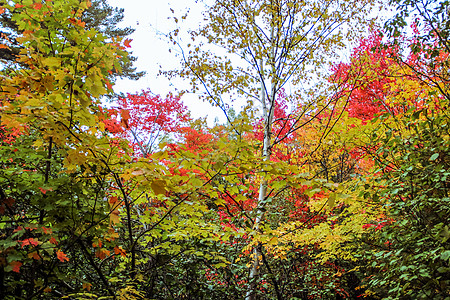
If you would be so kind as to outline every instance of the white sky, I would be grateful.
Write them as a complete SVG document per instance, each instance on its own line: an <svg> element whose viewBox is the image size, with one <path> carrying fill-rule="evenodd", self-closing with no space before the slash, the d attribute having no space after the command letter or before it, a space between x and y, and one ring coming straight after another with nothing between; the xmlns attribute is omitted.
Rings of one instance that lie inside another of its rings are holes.
<svg viewBox="0 0 450 300"><path fill-rule="evenodd" d="M135 65L139 71L146 71L147 75L138 81L126 80L118 80L114 88L116 92L135 93L148 88L155 94L165 95L170 92L176 94L177 90L188 89L189 85L181 80L175 80L171 82L163 76L157 76L161 66L163 70L169 70L178 68L179 64L179 60L175 56L173 52L169 53L170 45L159 32L167 34L174 29L176 25L173 20L167 18L172 16L170 8L174 9L177 16L185 12L189 6L190 11L189 18L192 20L188 23L196 27L203 18L201 14L202 6L193 0L173 0L169 2L162 0L108 0L111 6L116 7L124 8L124 21L119 25L123 27L129 26L137 30L129 37L134 40L131 43L131 48L133 55L139 57ZM196 96L191 94L185 94L182 99L191 112L192 117L197 118L202 118L208 116L208 122L211 126L215 117L219 117L220 122L225 122L225 117L220 109L212 107L209 103L203 102ZM183 28L179 31L187 30Z"/></svg>

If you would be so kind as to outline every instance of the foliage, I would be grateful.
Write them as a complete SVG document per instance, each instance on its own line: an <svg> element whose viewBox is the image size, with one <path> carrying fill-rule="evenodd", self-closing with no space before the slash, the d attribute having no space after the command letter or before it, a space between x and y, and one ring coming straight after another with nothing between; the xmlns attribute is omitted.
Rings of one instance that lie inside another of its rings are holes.
<svg viewBox="0 0 450 300"><path fill-rule="evenodd" d="M370 233L364 237L363 241L371 252L365 253L364 258L370 261L369 272L374 274L368 280L369 287L387 298L444 299L448 297L449 275L448 217L450 212L448 192L449 184L448 176L449 172L449 137L448 133L449 117L445 112L424 109L414 112L410 112L393 122L385 123L379 129L384 134L374 133L374 141L382 145L377 150L377 166L382 174L375 182L380 188L374 193L369 192L370 196L386 208L388 215L370 227Z"/></svg>
<svg viewBox="0 0 450 300"><path fill-rule="evenodd" d="M298 88L342 46L344 31L334 30L341 22L365 23L363 13L371 2L351 1L296 1L215 2L207 9L205 26L191 34L196 46L190 45L191 52L184 54L181 71L166 73L192 78L194 91L204 85L208 99L226 111L229 123L207 127L204 120L193 120L178 95L159 96L146 91L120 97L106 108L99 99L112 93L112 76L118 75L128 59L128 30L117 31L101 22L110 15L114 26L120 19L122 11L111 11L104 1L84 2L69 0L47 2L26 0L1 4L0 15L11 21L17 34L14 39L3 36L1 48L16 51L16 61L5 63L0 75L0 295L4 299L213 299L354 299L359 297L393 299L448 299L450 249L448 245L449 130L447 72L448 53L436 34L444 34L446 29L422 32L418 22L413 27L414 37L388 41L375 29L354 48L348 63L333 64L329 73L318 72L324 79L307 92ZM248 65L233 65L233 60L204 50L206 41L220 46ZM245 111L231 112L223 99L231 94L248 100ZM170 37L178 44L176 31ZM415 1L399 1L409 6ZM296 90L287 92L289 84Z"/></svg>
<svg viewBox="0 0 450 300"><path fill-rule="evenodd" d="M103 122L105 123L106 130L118 137L132 141L132 145L135 151L135 156L148 157L157 147L163 141L167 142L174 138L176 133L180 134L187 126L190 119L188 110L182 103L179 96L175 96L170 94L163 98L158 95L154 95L149 91L142 91L142 93L133 95L129 94L125 97L119 97L116 105L108 110L108 115Z"/></svg>
<svg viewBox="0 0 450 300"><path fill-rule="evenodd" d="M115 233L108 225L115 209L104 200L108 193L113 167L117 161L117 147L111 147L108 139L103 133L102 113L99 107L100 97L108 92L109 74L113 69L120 70L120 65L116 58L127 55L119 39L113 43L106 42L106 38L92 29L87 30L81 18L83 10L88 8L89 3L69 0L52 3L27 2L2 4L2 12L9 14L21 33L17 40L22 45L16 65L10 65L3 70L1 78L1 132L3 137L0 149L1 154L0 193L2 206L1 215L1 297L14 299L44 297L60 297L88 286L106 290L111 296L113 292L103 270L114 268L111 259L102 267L91 253L91 246L93 238L115 239Z"/></svg>

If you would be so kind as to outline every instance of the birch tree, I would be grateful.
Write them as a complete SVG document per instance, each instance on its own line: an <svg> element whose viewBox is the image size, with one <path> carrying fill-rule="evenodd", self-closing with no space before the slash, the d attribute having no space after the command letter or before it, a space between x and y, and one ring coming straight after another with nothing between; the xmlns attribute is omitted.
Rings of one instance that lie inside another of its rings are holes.
<svg viewBox="0 0 450 300"><path fill-rule="evenodd" d="M187 47L181 46L178 29L170 34L170 40L181 48L180 55L183 67L181 70L166 72L167 77L179 76L190 79L193 92L200 92L204 99L221 108L226 115L230 104L227 99L247 99L246 110L263 117L264 137L261 147L262 161L270 161L273 146L303 126L306 117L313 118L324 108L330 105L336 105L337 97L337 87L331 87L325 79L328 63L345 47L345 42L362 32L370 21L366 18L375 3L371 0L218 0L211 3L205 0L204 25L197 30L189 31L191 40ZM273 134L274 112L277 94L283 87L290 90L291 107L297 108L297 114L288 116L293 120L287 133L282 136ZM259 193L253 213L253 230L254 236L262 232L262 225L267 214L272 214L266 208L268 201L268 181L262 175L259 184ZM246 299L255 299L256 282L259 276L262 251L262 244L257 242L252 251L252 263L249 273L249 283ZM175 22L180 22L179 18L174 17ZM258 170L263 174L265 170Z"/></svg>

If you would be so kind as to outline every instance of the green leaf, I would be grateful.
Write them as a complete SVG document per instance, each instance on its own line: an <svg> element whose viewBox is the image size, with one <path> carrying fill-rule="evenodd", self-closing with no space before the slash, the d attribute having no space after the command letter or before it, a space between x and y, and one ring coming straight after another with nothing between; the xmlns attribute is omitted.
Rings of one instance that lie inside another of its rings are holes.
<svg viewBox="0 0 450 300"><path fill-rule="evenodd" d="M439 153L436 153L432 155L429 160L432 161L436 160L439 156Z"/></svg>
<svg viewBox="0 0 450 300"><path fill-rule="evenodd" d="M442 252L440 256L441 259L444 260L444 261L449 259L450 257L450 250L445 250L447 251Z"/></svg>

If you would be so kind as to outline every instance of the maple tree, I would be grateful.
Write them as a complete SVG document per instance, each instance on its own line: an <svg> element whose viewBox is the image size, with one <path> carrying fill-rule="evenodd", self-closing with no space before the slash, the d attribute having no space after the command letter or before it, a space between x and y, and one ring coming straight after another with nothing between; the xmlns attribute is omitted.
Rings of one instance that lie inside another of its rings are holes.
<svg viewBox="0 0 450 300"><path fill-rule="evenodd" d="M175 134L181 132L182 128L187 127L190 117L187 109L180 100L180 96L175 96L171 94L164 98L158 95L154 95L149 91L142 91L142 94L129 94L125 97L119 97L115 107L108 109L108 116L104 121L107 130L123 139L129 140L137 153L143 157L148 157L157 147L164 140L169 141L176 138Z"/></svg>

